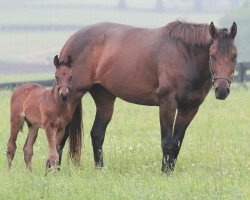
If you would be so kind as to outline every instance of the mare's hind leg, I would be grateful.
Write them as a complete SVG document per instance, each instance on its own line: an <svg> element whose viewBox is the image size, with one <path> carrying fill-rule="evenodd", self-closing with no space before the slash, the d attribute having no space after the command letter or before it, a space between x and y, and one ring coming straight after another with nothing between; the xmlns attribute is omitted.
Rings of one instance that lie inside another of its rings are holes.
<svg viewBox="0 0 250 200"><path fill-rule="evenodd" d="M35 128L31 126L29 128L29 132L24 146L23 148L24 156L24 160L26 164L27 169L31 172L31 161L33 154L33 146L36 140L38 132L38 128Z"/></svg>
<svg viewBox="0 0 250 200"><path fill-rule="evenodd" d="M12 162L16 149L16 141L18 133L22 128L24 121L20 116L12 116L10 122L11 120L11 126L10 137L7 146L7 150L6 155L7 157L8 167L11 168Z"/></svg>
<svg viewBox="0 0 250 200"><path fill-rule="evenodd" d="M94 158L96 167L103 167L103 154L102 147L104 140L106 128L112 117L114 106L114 102L116 97L100 85L96 85L89 91L92 96L95 102L96 106L96 114L94 123L91 131L91 135L93 148Z"/></svg>

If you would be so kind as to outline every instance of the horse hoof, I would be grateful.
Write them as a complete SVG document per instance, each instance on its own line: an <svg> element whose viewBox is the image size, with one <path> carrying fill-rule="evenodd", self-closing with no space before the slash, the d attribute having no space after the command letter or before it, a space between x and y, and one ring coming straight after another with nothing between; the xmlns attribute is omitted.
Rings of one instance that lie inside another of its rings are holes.
<svg viewBox="0 0 250 200"><path fill-rule="evenodd" d="M47 169L46 170L46 175L49 174L53 174L54 175L59 171L57 166L53 166Z"/></svg>
<svg viewBox="0 0 250 200"><path fill-rule="evenodd" d="M26 166L27 171L30 173L32 173L32 168L29 164L28 166Z"/></svg>
<svg viewBox="0 0 250 200"><path fill-rule="evenodd" d="M9 171L10 170L12 166L12 162L11 159L7 159L8 167Z"/></svg>

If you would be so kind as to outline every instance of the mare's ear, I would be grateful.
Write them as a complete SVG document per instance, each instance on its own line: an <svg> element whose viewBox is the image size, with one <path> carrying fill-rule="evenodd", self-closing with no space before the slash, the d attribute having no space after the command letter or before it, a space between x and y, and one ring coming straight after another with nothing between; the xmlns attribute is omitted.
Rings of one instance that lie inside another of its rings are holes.
<svg viewBox="0 0 250 200"><path fill-rule="evenodd" d="M211 22L209 27L209 31L212 38L215 39L217 36L217 31L216 27L215 27L213 22Z"/></svg>
<svg viewBox="0 0 250 200"><path fill-rule="evenodd" d="M55 67L59 67L60 64L59 59L57 54L54 58L54 65Z"/></svg>
<svg viewBox="0 0 250 200"><path fill-rule="evenodd" d="M67 64L70 68L72 66L73 62L73 60L71 56L69 54L67 60Z"/></svg>
<svg viewBox="0 0 250 200"><path fill-rule="evenodd" d="M235 22L233 22L233 23L230 30L230 36L233 40L234 39L237 33L237 26Z"/></svg>

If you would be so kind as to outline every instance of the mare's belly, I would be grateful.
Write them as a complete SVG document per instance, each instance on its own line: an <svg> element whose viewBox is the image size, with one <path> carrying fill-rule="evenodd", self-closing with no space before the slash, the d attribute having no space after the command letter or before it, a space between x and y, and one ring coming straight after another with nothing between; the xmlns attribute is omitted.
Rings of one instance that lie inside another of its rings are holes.
<svg viewBox="0 0 250 200"><path fill-rule="evenodd" d="M146 84L144 85L142 85L134 83L134 84L130 82L131 83L123 83L119 82L115 84L114 84L110 82L103 82L105 83L100 82L99 84L100 84L110 92L117 97L118 97L128 102L141 105L158 106L159 104L159 100L156 94L156 89L148 88Z"/></svg>
<svg viewBox="0 0 250 200"><path fill-rule="evenodd" d="M117 92L116 96L128 102L141 105L157 106L159 105L159 101L157 96L153 93L148 95L142 95L134 93L129 93Z"/></svg>

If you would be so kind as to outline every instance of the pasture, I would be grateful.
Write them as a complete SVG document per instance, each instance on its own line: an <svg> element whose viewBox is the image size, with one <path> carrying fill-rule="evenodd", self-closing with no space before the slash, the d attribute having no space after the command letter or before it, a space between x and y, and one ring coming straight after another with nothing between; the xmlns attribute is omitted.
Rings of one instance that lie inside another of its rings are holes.
<svg viewBox="0 0 250 200"><path fill-rule="evenodd" d="M160 133L158 108L142 106L127 103L119 99L116 100L113 118L107 130L104 146L104 158L105 166L103 170L95 170L94 165L90 134L95 112L95 105L89 94L83 98L84 118L84 150L82 158L82 165L80 169L74 167L67 159L67 147L64 151L63 165L59 173L45 175L45 164L48 152L47 140L43 131L41 130L34 148L33 165L33 174L26 172L22 149L27 135L27 128L24 129L24 133L20 133L17 142L17 149L12 170L8 172L5 154L7 141L9 136L9 104L11 91L0 91L0 119L1 123L0 130L0 167L0 199L135 199L248 199L250 195L249 189L250 163L249 157L250 151L249 141L250 131L250 101L250 91L234 84L231 93L226 101L216 101L213 90L209 94L187 131L174 173L169 176L162 175L160 171L161 163Z"/></svg>

